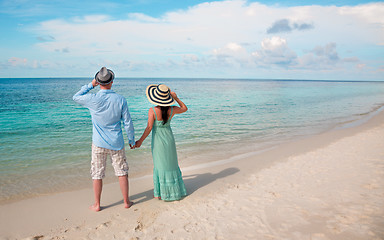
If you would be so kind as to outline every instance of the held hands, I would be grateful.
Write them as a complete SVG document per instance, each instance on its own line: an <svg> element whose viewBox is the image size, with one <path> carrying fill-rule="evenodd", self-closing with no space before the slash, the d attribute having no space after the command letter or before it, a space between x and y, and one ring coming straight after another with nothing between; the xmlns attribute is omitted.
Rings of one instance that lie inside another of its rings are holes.
<svg viewBox="0 0 384 240"><path fill-rule="evenodd" d="M136 141L135 145L133 145L129 144L131 150L132 149L139 148L142 144L142 142L138 141Z"/></svg>
<svg viewBox="0 0 384 240"><path fill-rule="evenodd" d="M134 147L136 148L139 148L142 144L143 143L139 140L138 142L137 140Z"/></svg>

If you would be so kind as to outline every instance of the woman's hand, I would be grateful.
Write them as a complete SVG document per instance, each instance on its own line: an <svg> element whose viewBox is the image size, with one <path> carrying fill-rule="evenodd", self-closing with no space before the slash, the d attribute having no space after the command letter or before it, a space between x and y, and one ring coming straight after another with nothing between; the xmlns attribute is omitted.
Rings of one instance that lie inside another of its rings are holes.
<svg viewBox="0 0 384 240"><path fill-rule="evenodd" d="M177 94L176 93L171 91L170 94L175 100L177 98Z"/></svg>
<svg viewBox="0 0 384 240"><path fill-rule="evenodd" d="M135 148L139 148L142 144L142 141L141 143L139 139L137 142L136 140L135 147Z"/></svg>
<svg viewBox="0 0 384 240"><path fill-rule="evenodd" d="M170 92L170 94L173 98L179 105L181 107L174 107L174 112L175 114L179 114L187 111L188 109L184 103L178 98L176 93L174 92Z"/></svg>

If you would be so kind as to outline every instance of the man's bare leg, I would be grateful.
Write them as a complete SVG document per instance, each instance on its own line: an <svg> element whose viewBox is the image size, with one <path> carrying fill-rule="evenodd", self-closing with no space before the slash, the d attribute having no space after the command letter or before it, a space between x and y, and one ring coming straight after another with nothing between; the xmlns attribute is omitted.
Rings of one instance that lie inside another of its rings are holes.
<svg viewBox="0 0 384 240"><path fill-rule="evenodd" d="M131 207L133 203L129 201L129 187L128 176L126 175L122 176L119 176L119 182L121 191L123 196L124 202L124 206L125 208L129 208Z"/></svg>
<svg viewBox="0 0 384 240"><path fill-rule="evenodd" d="M90 205L90 209L97 212L101 210L100 206L100 202L102 189L103 182L102 184L102 179L94 179L93 182L93 186L95 202L91 207Z"/></svg>

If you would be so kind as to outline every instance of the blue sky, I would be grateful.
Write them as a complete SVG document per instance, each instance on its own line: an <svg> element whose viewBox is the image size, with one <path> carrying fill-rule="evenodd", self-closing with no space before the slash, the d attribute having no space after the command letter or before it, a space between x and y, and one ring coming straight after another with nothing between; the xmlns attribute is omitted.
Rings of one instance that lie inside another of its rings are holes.
<svg viewBox="0 0 384 240"><path fill-rule="evenodd" d="M384 80L384 6L384 2L360 1L252 1L239 0L219 1L185 0L181 1L159 0L114 1L68 0L32 1L26 0L2 0L0 4L1 33L0 38L0 73L2 77L91 77L102 65L114 70L117 77L183 77L284 79Z"/></svg>

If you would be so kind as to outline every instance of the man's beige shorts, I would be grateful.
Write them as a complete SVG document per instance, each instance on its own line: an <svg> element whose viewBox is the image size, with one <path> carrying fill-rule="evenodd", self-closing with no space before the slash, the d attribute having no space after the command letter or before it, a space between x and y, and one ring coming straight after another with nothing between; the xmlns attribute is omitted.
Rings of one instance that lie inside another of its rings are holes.
<svg viewBox="0 0 384 240"><path fill-rule="evenodd" d="M121 176L128 175L128 171L129 169L128 165L126 161L125 148L121 150L112 150L104 148L98 147L92 144L92 151L91 172L90 170L92 179L101 179L105 177L106 162L108 155L110 156L113 168L116 176Z"/></svg>

